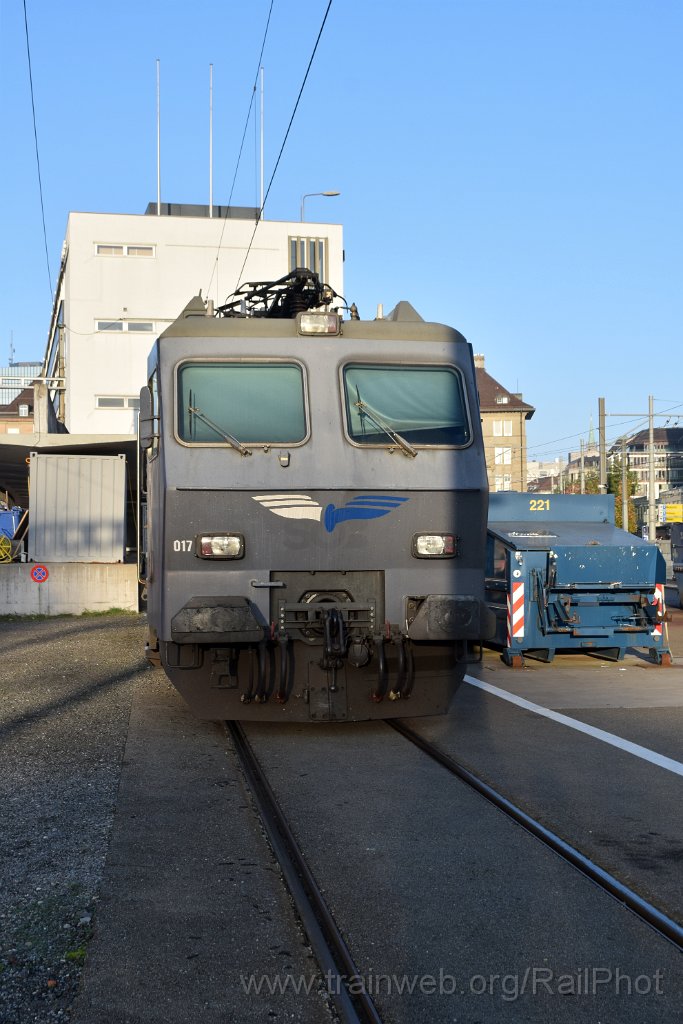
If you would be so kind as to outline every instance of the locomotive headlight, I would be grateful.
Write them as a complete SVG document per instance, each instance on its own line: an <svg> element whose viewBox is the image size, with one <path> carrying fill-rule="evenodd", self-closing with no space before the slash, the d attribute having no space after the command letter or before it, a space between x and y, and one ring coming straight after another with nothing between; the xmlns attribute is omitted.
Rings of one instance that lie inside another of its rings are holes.
<svg viewBox="0 0 683 1024"><path fill-rule="evenodd" d="M209 535L198 535L196 539L196 555L201 558L222 559L241 559L244 554L244 539L242 535L236 534L211 534Z"/></svg>
<svg viewBox="0 0 683 1024"><path fill-rule="evenodd" d="M298 330L301 335L336 335L340 333L340 318L338 314L334 313L306 312L308 313L300 313L298 317Z"/></svg>
<svg viewBox="0 0 683 1024"><path fill-rule="evenodd" d="M412 553L414 557L423 558L453 558L457 553L456 536L449 534L420 534L413 537L412 546Z"/></svg>

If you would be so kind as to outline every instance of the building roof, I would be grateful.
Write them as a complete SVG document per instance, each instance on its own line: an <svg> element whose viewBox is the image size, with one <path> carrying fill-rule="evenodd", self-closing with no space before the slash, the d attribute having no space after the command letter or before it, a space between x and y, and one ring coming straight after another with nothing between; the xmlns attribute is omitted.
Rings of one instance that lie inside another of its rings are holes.
<svg viewBox="0 0 683 1024"><path fill-rule="evenodd" d="M47 453L96 455L103 454L126 454L130 465L134 467L137 447L137 438L126 435L88 435L44 434L35 433L31 434L3 436L0 442L0 489L7 489L14 501L24 508L29 506L29 468L28 461L31 452Z"/></svg>
<svg viewBox="0 0 683 1024"><path fill-rule="evenodd" d="M479 394L481 412L499 412L508 411L523 412L526 419L531 419L536 408L524 402L520 394L510 392L497 381L482 366L476 365L476 377Z"/></svg>
<svg viewBox="0 0 683 1024"><path fill-rule="evenodd" d="M683 428L659 427L655 427L653 433L653 437L655 445L663 445L670 449L675 450L679 452L683 451ZM630 437L627 441L627 448L631 448L644 445L645 446L649 445L649 430L645 429Z"/></svg>
<svg viewBox="0 0 683 1024"><path fill-rule="evenodd" d="M34 403L34 391L33 387L27 387L21 391L9 402L5 405L0 405L0 418L13 417L19 417L19 409L20 405L28 405L30 414L32 415Z"/></svg>

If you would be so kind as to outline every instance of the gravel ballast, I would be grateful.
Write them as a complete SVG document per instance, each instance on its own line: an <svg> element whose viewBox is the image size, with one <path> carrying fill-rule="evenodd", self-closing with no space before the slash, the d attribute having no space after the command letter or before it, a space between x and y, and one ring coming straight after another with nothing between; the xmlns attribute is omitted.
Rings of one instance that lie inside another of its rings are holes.
<svg viewBox="0 0 683 1024"><path fill-rule="evenodd" d="M143 655L145 624L142 615L116 614L44 619L4 619L0 621L0 802L3 824L0 836L0 1020L5 1024L69 1020L69 1006L77 992L91 934L111 826L133 694L148 671Z"/></svg>

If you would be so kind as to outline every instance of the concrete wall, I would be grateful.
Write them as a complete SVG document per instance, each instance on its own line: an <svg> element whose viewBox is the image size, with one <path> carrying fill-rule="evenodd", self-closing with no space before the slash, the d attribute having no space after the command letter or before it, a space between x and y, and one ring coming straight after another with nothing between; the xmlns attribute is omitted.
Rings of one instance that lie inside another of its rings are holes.
<svg viewBox="0 0 683 1024"><path fill-rule="evenodd" d="M49 577L43 582L34 582L31 577L32 563L0 564L0 615L15 614L19 615L40 614L46 615L79 614L85 611L104 611L114 608L138 611L137 565L131 564L96 564L45 562Z"/></svg>

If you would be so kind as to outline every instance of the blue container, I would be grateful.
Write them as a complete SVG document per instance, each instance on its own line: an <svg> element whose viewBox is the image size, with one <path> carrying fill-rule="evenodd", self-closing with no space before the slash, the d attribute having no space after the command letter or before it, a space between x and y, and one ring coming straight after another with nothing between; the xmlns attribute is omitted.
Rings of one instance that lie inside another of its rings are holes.
<svg viewBox="0 0 683 1024"><path fill-rule="evenodd" d="M0 509L0 533L11 539L13 538L24 511L18 507L14 507L11 509Z"/></svg>
<svg viewBox="0 0 683 1024"><path fill-rule="evenodd" d="M645 647L658 664L671 663L671 654L665 642L664 615L665 561L656 546L614 526L614 495L542 495L512 492L490 494L487 548L486 600L497 621L492 644L500 648L506 665L521 665L525 655L550 662L558 651L595 651L612 660L622 660L628 647Z"/></svg>

